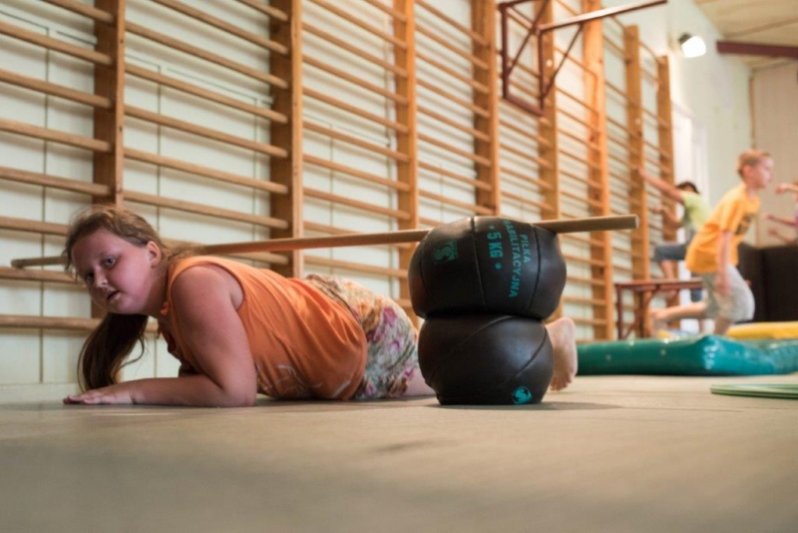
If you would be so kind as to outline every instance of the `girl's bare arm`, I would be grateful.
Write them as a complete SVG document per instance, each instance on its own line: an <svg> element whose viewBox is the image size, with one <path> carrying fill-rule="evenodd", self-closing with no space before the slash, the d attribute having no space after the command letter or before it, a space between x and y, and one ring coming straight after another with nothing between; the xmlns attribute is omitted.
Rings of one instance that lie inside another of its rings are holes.
<svg viewBox="0 0 798 533"><path fill-rule="evenodd" d="M173 286L173 311L177 315L180 333L197 362L197 374L191 375L185 374L175 378L154 378L130 381L68 397L64 402L88 404L123 403L200 406L248 406L254 403L257 392L256 373L245 330L233 304L225 275L213 268L195 267L186 271L178 277Z"/></svg>

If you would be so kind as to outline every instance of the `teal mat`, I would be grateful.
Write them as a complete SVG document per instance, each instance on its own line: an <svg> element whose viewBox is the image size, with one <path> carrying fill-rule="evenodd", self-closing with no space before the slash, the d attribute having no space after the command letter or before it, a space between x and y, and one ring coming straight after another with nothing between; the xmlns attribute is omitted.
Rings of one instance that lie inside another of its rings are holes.
<svg viewBox="0 0 798 533"><path fill-rule="evenodd" d="M783 374L798 371L798 339L738 341L715 335L699 336L665 340L649 339L605 342L587 344L578 346L578 374L583 375L616 374L693 375L705 376L720 375L750 375Z"/></svg>

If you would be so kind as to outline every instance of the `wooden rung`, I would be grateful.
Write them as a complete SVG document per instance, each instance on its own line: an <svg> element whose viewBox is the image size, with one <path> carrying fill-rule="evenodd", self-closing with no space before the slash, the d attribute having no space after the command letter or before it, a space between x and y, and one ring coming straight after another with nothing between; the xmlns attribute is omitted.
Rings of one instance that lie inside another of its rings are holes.
<svg viewBox="0 0 798 533"><path fill-rule="evenodd" d="M561 302L564 303L586 305L594 305L598 306L606 304L606 299L594 298L576 297L572 296L564 295L561 298Z"/></svg>
<svg viewBox="0 0 798 533"><path fill-rule="evenodd" d="M566 156L577 163L584 165L589 168L596 170L600 169L600 165L589 160L584 156L575 153L560 146L558 149L558 154Z"/></svg>
<svg viewBox="0 0 798 533"><path fill-rule="evenodd" d="M303 96L315 99L339 110L345 111L359 117L384 126L400 133L407 133L408 129L406 125L393 121L387 119L382 116L368 112L354 105L349 104L337 98L331 97L324 93L307 87L303 87L302 92Z"/></svg>
<svg viewBox="0 0 798 533"><path fill-rule="evenodd" d="M436 112L425 106L417 105L417 112L421 115L425 115L455 129L470 135L485 142L490 141L490 136L487 134L474 128L459 123L446 116Z"/></svg>
<svg viewBox="0 0 798 533"><path fill-rule="evenodd" d="M558 46L555 46L555 51L560 54L563 63L567 62L577 67L582 70L581 74L595 78L596 74L583 62L579 59L573 54L565 55L566 49L562 48Z"/></svg>
<svg viewBox="0 0 798 533"><path fill-rule="evenodd" d="M379 66L391 72L395 75L403 78L407 78L407 71L404 69L384 60L378 56L364 51L339 38L328 32L322 30L318 27L303 21L302 26L303 31L320 38L369 62Z"/></svg>
<svg viewBox="0 0 798 533"><path fill-rule="evenodd" d="M624 47L610 38L605 35L603 41L609 50L615 53L619 57L625 60L627 55Z"/></svg>
<svg viewBox="0 0 798 533"><path fill-rule="evenodd" d="M442 204L459 208L477 215L492 215L495 213L493 209L475 204L455 200L450 197L434 193L421 189L420 189L418 193L420 197L439 202Z"/></svg>
<svg viewBox="0 0 798 533"><path fill-rule="evenodd" d="M410 186L406 183L401 182L388 179L347 166L313 156L309 154L303 154L302 159L304 163L321 167L332 171L341 173L392 189L397 191L406 192L410 190Z"/></svg>
<svg viewBox="0 0 798 533"><path fill-rule="evenodd" d="M596 279L579 276L568 274L567 277L567 284L578 284L591 286L596 287L604 287L604 282Z"/></svg>
<svg viewBox="0 0 798 533"><path fill-rule="evenodd" d="M304 64L314 67L335 77L348 82L356 86L371 92L378 94L395 102L401 105L407 105L408 101L406 97L385 89L377 85L365 81L343 70L334 67L316 59L304 53L302 59Z"/></svg>
<svg viewBox="0 0 798 533"><path fill-rule="evenodd" d="M482 70L486 70L490 67L486 62L482 60L470 53L454 45L447 39L428 29L422 25L417 23L416 26L416 30L419 34L423 35L436 43L468 61L474 66Z"/></svg>
<svg viewBox="0 0 798 533"><path fill-rule="evenodd" d="M472 186L479 189L487 191L492 190L491 184L472 178L461 175L443 168L437 167L424 161L418 161L417 165L419 169L426 170L430 172L436 173L441 175Z"/></svg>
<svg viewBox="0 0 798 533"><path fill-rule="evenodd" d="M514 201L521 205L526 205L533 206L542 212L547 213L553 210L553 206L547 204L541 201L535 200L531 197L518 195L507 191L503 189L501 193L502 199L507 200Z"/></svg>
<svg viewBox="0 0 798 533"><path fill-rule="evenodd" d="M579 105L585 109L585 110L594 115L597 115L599 111L588 103L584 99L577 96L572 93L561 87L556 86L557 93L567 97L571 101Z"/></svg>
<svg viewBox="0 0 798 533"><path fill-rule="evenodd" d="M98 108L107 109L111 108L111 100L107 98L90 93L76 90L67 87L2 69L0 69L0 81L61 98Z"/></svg>
<svg viewBox="0 0 798 533"><path fill-rule="evenodd" d="M128 201L136 202L156 206L213 217L223 218L270 228L281 229L288 229L290 225L285 220L259 215L253 215L234 210L219 208L202 204L180 200L128 190L124 192L124 198Z"/></svg>
<svg viewBox="0 0 798 533"><path fill-rule="evenodd" d="M45 2L62 8L72 12L103 23L110 24L114 22L114 18L112 14L85 4L75 0L44 0Z"/></svg>
<svg viewBox="0 0 798 533"><path fill-rule="evenodd" d="M530 151L529 149L525 150L515 148L503 143L500 146L503 153L509 153L537 164L546 169L552 168L552 164L544 159L534 154L535 152Z"/></svg>
<svg viewBox="0 0 798 533"><path fill-rule="evenodd" d="M0 267L0 279L7 279L19 281L44 282L64 283L74 285L79 285L79 283L74 277L67 273L62 271L61 272L48 270L24 270L21 268ZM62 260L59 264L63 264Z"/></svg>
<svg viewBox="0 0 798 533"><path fill-rule="evenodd" d="M543 147L550 147L549 141L540 136L537 131L530 131L532 127L537 128L537 124L531 125L518 121L514 121L506 120L500 117L500 124L501 128L506 128L522 136L525 141L532 141Z"/></svg>
<svg viewBox="0 0 798 533"><path fill-rule="evenodd" d="M304 260L305 264L319 266L328 268L348 270L349 271L380 275L389 277L400 278L406 278L408 273L404 270L386 267L382 267L328 258L311 255L305 255Z"/></svg>
<svg viewBox="0 0 798 533"><path fill-rule="evenodd" d="M100 319L84 318L54 317L15 315L0 315L0 327L5 328L46 329L65 330L88 331L93 331L100 322Z"/></svg>
<svg viewBox="0 0 798 533"><path fill-rule="evenodd" d="M433 6L430 2L423 0L416 0L415 4L423 8L427 11L457 30L469 36L478 44L482 46L488 46L488 42L486 38L473 30L459 23L455 20Z"/></svg>
<svg viewBox="0 0 798 533"><path fill-rule="evenodd" d="M260 0L238 0L239 2L267 15L271 18L284 22L288 21L289 19L288 15L283 11L264 3Z"/></svg>
<svg viewBox="0 0 798 533"><path fill-rule="evenodd" d="M553 184L544 181L540 179L534 178L528 174L524 174L510 168L500 167L500 174L519 179L524 183L534 184L542 191L548 191L553 189ZM548 168L549 164L544 166Z"/></svg>
<svg viewBox="0 0 798 533"><path fill-rule="evenodd" d="M406 211L388 208L383 207L370 203L352 199L348 197L334 194L306 187L302 189L304 197L309 198L313 198L341 205L345 205L357 209L373 213L395 218L399 220L409 220L411 215Z"/></svg>
<svg viewBox="0 0 798 533"><path fill-rule="evenodd" d="M577 325L581 325L602 326L607 325L608 321L606 319L590 318L582 318L574 315L573 320Z"/></svg>
<svg viewBox="0 0 798 533"><path fill-rule="evenodd" d="M585 119L577 116L569 111L562 108L557 108L557 112L572 120L585 127L589 131L594 132L598 132L598 127L593 125Z"/></svg>
<svg viewBox="0 0 798 533"><path fill-rule="evenodd" d="M399 161L404 162L409 161L409 157L405 154L361 139L357 137L343 133L334 129L309 121L303 121L302 125L305 130L322 134L327 136L367 150L371 152L376 152Z"/></svg>
<svg viewBox="0 0 798 533"><path fill-rule="evenodd" d="M247 139L221 132L217 130L196 125L192 123L145 110L137 107L125 106L125 116L136 118L196 135L202 137L248 149L275 157L285 158L289 154L286 150L270 144Z"/></svg>
<svg viewBox="0 0 798 533"><path fill-rule="evenodd" d="M158 32L153 31L143 26L130 22L126 22L126 30L130 33L168 47L226 68L262 82L284 89L288 88L288 82L285 80L257 69L251 68L240 63L229 60L222 56L191 45Z"/></svg>
<svg viewBox="0 0 798 533"><path fill-rule="evenodd" d="M582 136L577 135L569 131L562 129L558 129L557 132L558 135L562 135L579 143L590 149L595 151L599 150L599 146L597 144Z"/></svg>
<svg viewBox="0 0 798 533"><path fill-rule="evenodd" d="M456 95L450 92L440 88L440 86L427 81L421 78L417 78L417 85L441 97L447 101L458 105L471 111L484 118L488 118L490 115L489 111L481 107L475 105L471 102L463 99Z"/></svg>
<svg viewBox="0 0 798 533"><path fill-rule="evenodd" d="M561 188L559 192L562 197L570 199L578 202L581 204L587 205L598 209L602 209L602 204L600 201L592 199L582 194L577 194L566 190Z"/></svg>
<svg viewBox="0 0 798 533"><path fill-rule="evenodd" d="M443 63L432 58L432 56L417 50L416 53L416 58L423 61L437 70L448 75L449 76L466 84L476 91L483 94L487 94L489 90L487 86L474 80L448 67Z"/></svg>
<svg viewBox="0 0 798 533"><path fill-rule="evenodd" d="M46 141L50 141L96 152L108 153L111 149L111 144L105 141L100 140L80 135L67 133L61 131L40 127L25 123L10 120L0 119L0 131L4 131Z"/></svg>
<svg viewBox="0 0 798 533"><path fill-rule="evenodd" d="M392 44L396 47L402 50L407 50L407 43L396 37L377 28L372 25L365 22L357 16L337 7L331 3L325 0L309 0L313 3L321 7L340 18Z"/></svg>
<svg viewBox="0 0 798 533"><path fill-rule="evenodd" d="M86 61L96 64L107 66L112 65L113 61L109 55L100 53L93 50L77 46L71 45L61 40L44 36L41 34L19 28L19 27L0 21L0 34L4 34L16 39L40 46L47 49L55 51Z"/></svg>
<svg viewBox="0 0 798 533"><path fill-rule="evenodd" d="M186 93L252 114L263 117L278 123L287 123L288 119L284 114L276 112L270 109L246 103L240 100L223 95L214 91L208 90L197 86L162 74L151 70L132 65L128 63L125 67L126 73L158 84L176 89Z"/></svg>
<svg viewBox="0 0 798 533"><path fill-rule="evenodd" d="M176 170L237 185L265 191L274 194L287 194L289 189L284 185L264 180L255 179L210 168L155 154L145 152L125 147L124 154L126 159L138 161Z"/></svg>
<svg viewBox="0 0 798 533"><path fill-rule="evenodd" d="M406 18L404 13L392 8L388 5L386 5L379 0L362 0L365 2L383 12L387 14L397 21L402 23L406 22Z"/></svg>
<svg viewBox="0 0 798 533"><path fill-rule="evenodd" d="M52 235L65 236L67 232L67 225L61 224L42 222L33 220L10 217L0 217L0 229L37 233Z"/></svg>
<svg viewBox="0 0 798 533"><path fill-rule="evenodd" d="M448 143L442 141L432 136L422 134L418 133L417 138L418 140L440 148L450 154L465 158L475 163L484 167L490 167L492 163L490 159L476 155L471 152L464 151Z"/></svg>
<svg viewBox="0 0 798 533"><path fill-rule="evenodd" d="M17 182L37 185L75 192L87 194L100 197L108 195L110 190L109 186L102 184L87 182L26 171L4 166L0 166L0 179L4 179Z"/></svg>
<svg viewBox="0 0 798 533"><path fill-rule="evenodd" d="M152 0L152 1L208 25L216 28L241 39L284 56L288 54L288 48L281 44L257 34L246 31L219 18L175 0Z"/></svg>

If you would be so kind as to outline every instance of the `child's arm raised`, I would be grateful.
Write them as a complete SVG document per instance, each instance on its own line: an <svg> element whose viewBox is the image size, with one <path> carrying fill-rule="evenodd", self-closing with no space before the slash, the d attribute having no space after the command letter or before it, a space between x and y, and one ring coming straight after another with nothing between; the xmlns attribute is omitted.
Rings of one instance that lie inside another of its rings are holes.
<svg viewBox="0 0 798 533"><path fill-rule="evenodd" d="M780 223L788 226L795 227L796 225L795 219L781 216L769 213L765 216L768 220Z"/></svg>
<svg viewBox="0 0 798 533"><path fill-rule="evenodd" d="M650 174L641 167L638 171L642 178L647 182L656 188L664 195L675 201L683 204L684 200L682 195L682 191L677 188L672 184L658 178Z"/></svg>
<svg viewBox="0 0 798 533"><path fill-rule="evenodd" d="M245 406L254 404L257 392L256 373L246 333L234 305L229 285L230 275L214 268L198 266L187 270L176 279L172 289L172 305L181 335L197 362L197 374L185 375L175 378L155 378L130 381L68 397L65 403L95 404L116 403L204 406Z"/></svg>
<svg viewBox="0 0 798 533"><path fill-rule="evenodd" d="M798 193L798 185L791 183L781 183L776 186L775 192L778 194L785 193L785 192Z"/></svg>

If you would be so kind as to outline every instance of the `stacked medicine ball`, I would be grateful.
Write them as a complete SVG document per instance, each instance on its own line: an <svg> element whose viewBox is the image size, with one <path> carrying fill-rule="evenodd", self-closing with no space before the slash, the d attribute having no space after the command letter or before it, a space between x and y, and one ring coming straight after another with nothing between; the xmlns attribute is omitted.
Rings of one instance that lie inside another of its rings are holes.
<svg viewBox="0 0 798 533"><path fill-rule="evenodd" d="M412 258L408 274L413 308L416 314L425 319L419 335L419 363L422 374L441 404L520 404L540 402L551 381L553 365L551 344L542 321L556 309L565 284L566 270L556 234L536 226L499 217L472 217L434 228L419 244Z"/></svg>

